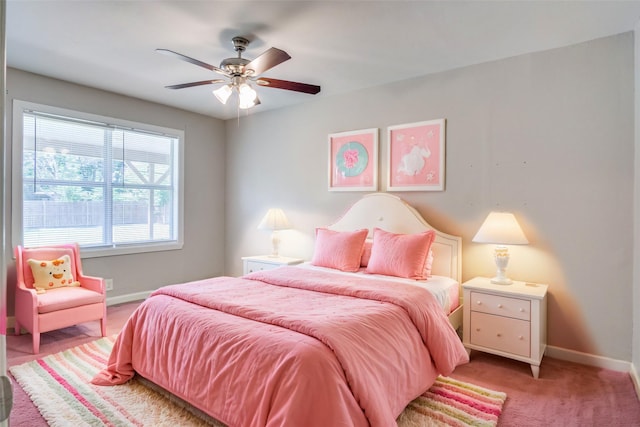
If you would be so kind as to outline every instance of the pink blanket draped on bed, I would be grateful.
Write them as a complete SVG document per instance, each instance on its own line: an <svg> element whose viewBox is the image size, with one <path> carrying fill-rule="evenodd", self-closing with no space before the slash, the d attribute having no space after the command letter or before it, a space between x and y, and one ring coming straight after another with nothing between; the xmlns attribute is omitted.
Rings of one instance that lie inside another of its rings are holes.
<svg viewBox="0 0 640 427"><path fill-rule="evenodd" d="M427 389L438 374L449 375L457 365L468 361L467 353L434 297L422 288L388 282L372 281L293 267L283 267L275 270L254 273L243 278L222 277L161 288L139 307L128 321L115 344L106 369L93 380L94 384L111 385L126 382L136 371L231 426L337 425L391 426L406 404Z"/></svg>

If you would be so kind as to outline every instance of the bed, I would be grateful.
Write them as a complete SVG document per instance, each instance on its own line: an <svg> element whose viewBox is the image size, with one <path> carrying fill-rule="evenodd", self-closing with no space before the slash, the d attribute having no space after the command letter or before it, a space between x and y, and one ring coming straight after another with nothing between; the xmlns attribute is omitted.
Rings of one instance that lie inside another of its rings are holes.
<svg viewBox="0 0 640 427"><path fill-rule="evenodd" d="M462 270L461 257L462 248L461 237L445 233L434 228L422 217L418 211L398 197L387 193L374 193L366 195L349 208L341 218L326 228L339 231L355 230L361 228L365 228L371 231L378 227L396 233L415 234L430 230L435 231L435 239L431 246L434 258L432 269L432 275L444 278L448 278L457 283L457 287L453 286L453 293L458 295L457 303L451 299L451 305L444 308L454 329L458 330L461 328L463 319L461 283Z"/></svg>
<svg viewBox="0 0 640 427"><path fill-rule="evenodd" d="M468 356L455 331L459 322L459 304L450 304L454 310L447 309L427 288L428 279L408 284L375 270L392 258L381 252L383 237L413 244L426 236L430 239L431 277L444 277L458 283L460 278L460 239L433 229L417 212L397 197L375 192L360 199L334 224L317 230L314 254L310 265L281 267L273 270L255 272L239 278L219 277L163 287L142 303L125 324L115 343L106 368L94 378L93 383L106 386L124 383L137 374L156 384L229 426L390 426L409 402L427 390L438 375L449 375L459 364L468 362ZM324 262L328 260L349 260L350 271L340 271ZM371 243L369 266L362 268L361 261L364 243ZM355 239L361 239L357 267L353 266ZM416 251L405 251L409 260ZM339 245L319 245L321 241Z"/></svg>

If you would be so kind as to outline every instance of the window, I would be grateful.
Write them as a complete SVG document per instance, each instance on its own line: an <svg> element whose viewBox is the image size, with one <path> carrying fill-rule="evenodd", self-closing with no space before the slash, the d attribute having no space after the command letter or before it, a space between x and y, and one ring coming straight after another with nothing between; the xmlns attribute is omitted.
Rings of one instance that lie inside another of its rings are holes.
<svg viewBox="0 0 640 427"><path fill-rule="evenodd" d="M14 245L37 246L73 241L81 244L84 256L98 256L181 248L182 244L182 157L183 131L168 129L14 100L13 173L13 217Z"/></svg>

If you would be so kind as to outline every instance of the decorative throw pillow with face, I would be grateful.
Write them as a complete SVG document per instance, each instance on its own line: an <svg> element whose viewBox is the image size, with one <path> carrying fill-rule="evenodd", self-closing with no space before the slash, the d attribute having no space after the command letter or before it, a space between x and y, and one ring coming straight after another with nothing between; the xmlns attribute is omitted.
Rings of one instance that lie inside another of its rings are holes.
<svg viewBox="0 0 640 427"><path fill-rule="evenodd" d="M34 287L38 294L42 294L48 289L53 289L68 286L75 287L80 286L79 282L74 280L71 271L71 261L69 255L64 255L56 260L41 260L29 259L28 262L31 268L34 279Z"/></svg>

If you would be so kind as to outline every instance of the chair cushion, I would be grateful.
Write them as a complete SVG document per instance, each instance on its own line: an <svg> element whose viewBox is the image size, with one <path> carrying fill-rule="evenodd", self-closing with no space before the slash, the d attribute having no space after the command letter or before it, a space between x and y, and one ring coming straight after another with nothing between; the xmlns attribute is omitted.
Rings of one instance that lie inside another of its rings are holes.
<svg viewBox="0 0 640 427"><path fill-rule="evenodd" d="M105 295L80 287L62 287L60 288L52 289L43 294L38 294L38 313L42 314L96 303L100 303L105 301Z"/></svg>

